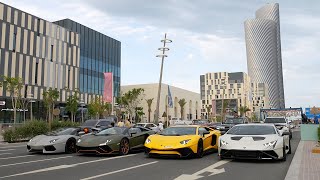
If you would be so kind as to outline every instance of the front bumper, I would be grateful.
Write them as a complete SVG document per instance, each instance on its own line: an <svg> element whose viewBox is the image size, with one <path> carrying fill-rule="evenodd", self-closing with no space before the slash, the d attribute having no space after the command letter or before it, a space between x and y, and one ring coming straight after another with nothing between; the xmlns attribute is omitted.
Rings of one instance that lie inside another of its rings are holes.
<svg viewBox="0 0 320 180"><path fill-rule="evenodd" d="M105 146L92 147L78 146L76 146L77 150L78 153L85 154L94 154L99 155L114 154L120 151L116 150L114 150L107 145L103 145Z"/></svg>
<svg viewBox="0 0 320 180"><path fill-rule="evenodd" d="M257 160L264 159L280 159L282 158L282 154L280 154L279 150L231 150L221 149L219 153L219 155L221 158L232 159L259 159Z"/></svg>
<svg viewBox="0 0 320 180"><path fill-rule="evenodd" d="M194 153L192 149L188 148L171 149L169 150L157 149L153 149L145 148L145 153L150 156L157 157L176 157L180 158L185 157L189 157L193 155Z"/></svg>
<svg viewBox="0 0 320 180"><path fill-rule="evenodd" d="M64 143L60 143L58 144L49 144L39 145L31 144L27 144L27 148L28 152L37 152L47 154L60 153L65 152L65 145Z"/></svg>

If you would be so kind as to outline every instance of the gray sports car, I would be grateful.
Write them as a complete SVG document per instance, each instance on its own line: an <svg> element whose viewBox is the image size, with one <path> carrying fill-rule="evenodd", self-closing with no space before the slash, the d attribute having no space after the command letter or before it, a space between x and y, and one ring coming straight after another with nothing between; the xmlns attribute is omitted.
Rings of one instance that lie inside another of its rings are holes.
<svg viewBox="0 0 320 180"><path fill-rule="evenodd" d="M78 139L80 138L79 133L81 130L81 128L63 128L56 131L54 131L44 135L40 135L36 136L30 140L27 144L27 148L29 152L33 152L52 153L75 153L76 151L76 146L75 146Z"/></svg>

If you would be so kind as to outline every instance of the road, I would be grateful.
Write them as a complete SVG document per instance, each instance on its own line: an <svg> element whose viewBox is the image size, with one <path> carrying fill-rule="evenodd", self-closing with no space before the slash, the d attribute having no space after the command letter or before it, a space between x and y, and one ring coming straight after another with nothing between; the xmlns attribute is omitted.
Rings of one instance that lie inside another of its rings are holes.
<svg viewBox="0 0 320 180"><path fill-rule="evenodd" d="M300 140L300 132L294 132L292 142L292 154L288 155L286 162L265 160L261 161L226 160L220 161L216 153L207 155L200 159L157 159L145 157L144 153L136 153L125 156L107 156L102 157L96 156L83 156L75 154L59 154L53 155L31 154L26 152L25 143L15 144L0 145L0 179L33 180L37 179L42 180L62 180L66 179L70 180L77 179L115 179L120 180L124 179L147 180L167 180L178 179L189 180L199 178L204 180L207 179L224 180L228 179L243 180L265 180L283 180L286 174Z"/></svg>

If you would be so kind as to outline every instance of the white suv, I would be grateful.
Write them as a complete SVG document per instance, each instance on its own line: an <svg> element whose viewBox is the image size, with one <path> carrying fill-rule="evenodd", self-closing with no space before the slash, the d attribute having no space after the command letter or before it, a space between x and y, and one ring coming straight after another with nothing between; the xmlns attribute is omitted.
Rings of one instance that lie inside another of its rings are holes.
<svg viewBox="0 0 320 180"><path fill-rule="evenodd" d="M289 132L290 140L292 137L292 132L289 122L283 117L267 117L264 122L265 123L270 123L274 124L279 131L288 132Z"/></svg>

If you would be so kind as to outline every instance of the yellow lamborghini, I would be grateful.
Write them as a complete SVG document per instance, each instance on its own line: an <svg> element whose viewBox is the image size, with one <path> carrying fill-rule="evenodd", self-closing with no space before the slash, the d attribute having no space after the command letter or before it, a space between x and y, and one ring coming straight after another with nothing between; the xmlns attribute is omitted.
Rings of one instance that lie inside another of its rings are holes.
<svg viewBox="0 0 320 180"><path fill-rule="evenodd" d="M218 148L217 142L220 135L220 131L217 131L210 128L196 125L182 125L180 126L175 126L167 128L162 131L158 134L152 135L147 138L145 142L145 146L146 148L145 153L149 156L167 156L186 157L195 156L199 158L203 156L204 152L212 151L216 151Z"/></svg>

